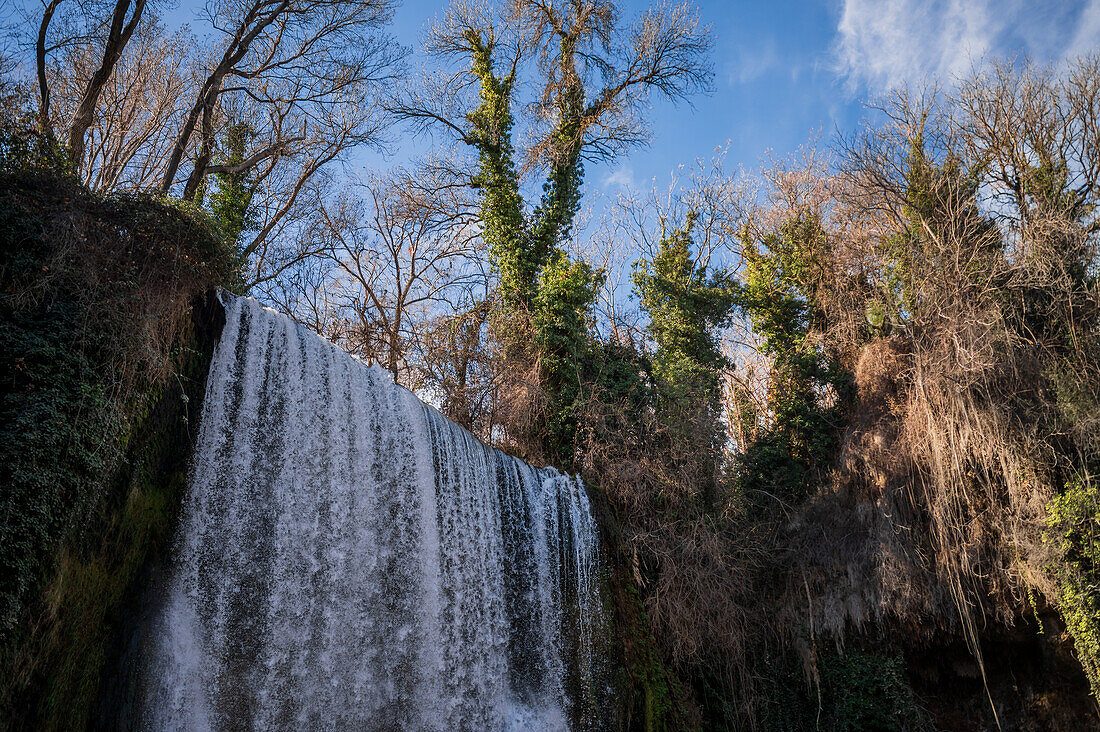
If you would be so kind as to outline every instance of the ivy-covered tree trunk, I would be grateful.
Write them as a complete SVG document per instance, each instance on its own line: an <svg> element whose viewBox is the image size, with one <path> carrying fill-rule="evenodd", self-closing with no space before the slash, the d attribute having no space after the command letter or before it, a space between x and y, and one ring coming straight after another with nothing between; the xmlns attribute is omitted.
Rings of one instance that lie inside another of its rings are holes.
<svg viewBox="0 0 1100 732"><path fill-rule="evenodd" d="M548 175L539 205L529 215L525 214L511 138L514 121L511 112L514 71L501 78L493 71L493 44L471 30L466 36L472 50L473 71L480 84L480 106L467 117L474 128L469 138L480 154L475 184L480 190L483 234L498 281L499 309L511 320L514 332L502 333L509 358L536 358L545 403L545 421L529 437L539 441L546 457L561 465L571 465L577 426L576 411L582 392L582 376L589 338L589 314L603 275L583 262L572 261L559 245L569 234L579 203L583 173L580 123L584 93L575 71L571 72L558 101L559 123L552 137ZM521 318L533 331L533 343L521 342L516 334L530 332L510 319ZM562 51L572 69L573 39L562 39Z"/></svg>
<svg viewBox="0 0 1100 732"><path fill-rule="evenodd" d="M724 436L720 419L721 403L721 371L728 364L717 343L717 329L728 321L733 310L736 290L731 275L723 269L709 271L694 258L692 233L696 216L692 213L681 228L675 229L663 236L652 260L638 262L634 274L634 283L650 321L648 331L656 346L651 367L658 421L665 430L664 450L670 457L677 472L691 476L692 487L709 503L715 494L719 478L718 472Z"/></svg>

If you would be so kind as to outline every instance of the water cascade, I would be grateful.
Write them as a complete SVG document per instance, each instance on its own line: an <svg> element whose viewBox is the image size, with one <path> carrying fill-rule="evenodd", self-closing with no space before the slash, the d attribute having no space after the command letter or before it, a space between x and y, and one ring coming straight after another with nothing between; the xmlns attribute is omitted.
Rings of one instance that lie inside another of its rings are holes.
<svg viewBox="0 0 1100 732"><path fill-rule="evenodd" d="M142 727L149 729L549 730L586 728L598 724L602 676L597 670L602 623L598 589L598 542L584 487L580 481L549 468L539 470L484 444L394 383L386 371L365 365L307 330L249 299L223 296L227 322L212 361L190 482L166 588L144 654Z"/></svg>

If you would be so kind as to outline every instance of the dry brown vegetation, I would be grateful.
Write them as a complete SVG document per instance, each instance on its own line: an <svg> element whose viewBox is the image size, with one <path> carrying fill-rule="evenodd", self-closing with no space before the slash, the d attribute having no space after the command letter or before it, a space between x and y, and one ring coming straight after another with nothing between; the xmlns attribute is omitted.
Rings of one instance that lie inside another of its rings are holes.
<svg viewBox="0 0 1100 732"><path fill-rule="evenodd" d="M248 219L238 243L244 253L248 285L266 282L314 255L309 234L318 224L315 212L321 201L336 198L335 170L356 150L381 143L387 121L379 100L388 95L403 54L382 30L394 8L388 0L281 2L222 0L203 4L188 27L166 28L162 4L143 0L47 0L38 7L19 11L25 22L20 30L34 50L33 105L26 96L18 104L30 108L37 130L62 150L72 171L96 193L151 192L178 197L199 206L225 186L227 175L247 189Z"/></svg>
<svg viewBox="0 0 1100 732"><path fill-rule="evenodd" d="M952 96L898 94L883 107L887 122L844 146L840 173L831 182L832 272L837 281L821 304L827 316L819 338L851 368L858 391L833 469L783 532L792 557L780 624L837 641L853 635L904 632L925 642L955 636L964 639L985 679L982 639L1051 603L1069 616L1082 610L1062 604L1063 561L1047 536L1051 501L1076 480L1096 490L1097 341L1100 292L1097 287L1096 152L1098 60L1090 57L1062 70L1000 64L971 79ZM1092 639L1074 635L1081 662L1089 668ZM884 321L868 328L873 308L885 310Z"/></svg>
<svg viewBox="0 0 1100 732"><path fill-rule="evenodd" d="M839 146L834 159L814 154L767 172L751 199L732 186L723 204L735 212L721 242L734 262L745 258L740 241L760 241L794 216L812 216L823 223L823 245L808 250L798 287L811 311L805 346L849 372L854 394L821 394L822 403L848 398L830 462L807 476L804 496L792 498L754 489L737 473L736 458L773 424L774 364L754 351L751 325L735 323L727 337L741 369L727 376L728 454L700 453L698 441L670 439L669 426L627 399L610 402L594 393L581 422L585 437L579 461L586 479L605 493L615 514L619 559L637 586L667 664L683 679L684 720L716 719L707 687L725 687L725 724L766 727L769 688L763 661L791 649L800 659L807 684L820 695L830 653L851 643L908 655L928 646L967 648L982 688L979 705L966 712L995 724L1008 708L1043 728L1091 724L1096 710L1079 689L1066 697L1033 678L1014 692L984 658L1000 639L1038 620L1061 655L1072 642L1080 664L1093 669L1095 613L1064 588L1091 582L1088 563L1067 564L1066 546L1052 540L1052 505L1072 484L1096 491L1100 369L1100 291L1097 286L1097 178L1098 59L1086 58L1064 69L995 65L949 94L900 93L883 103L881 122ZM610 304L612 341L643 349L630 317ZM703 477L716 464L722 477L717 494L703 497ZM1055 608L1067 619L1068 631L1059 641Z"/></svg>

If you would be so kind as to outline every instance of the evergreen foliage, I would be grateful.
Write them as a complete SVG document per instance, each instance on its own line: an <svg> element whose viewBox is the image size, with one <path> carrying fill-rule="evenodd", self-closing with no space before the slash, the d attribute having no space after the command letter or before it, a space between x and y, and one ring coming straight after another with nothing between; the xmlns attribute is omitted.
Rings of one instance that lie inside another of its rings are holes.
<svg viewBox="0 0 1100 732"><path fill-rule="evenodd" d="M664 433L663 440L673 471L683 471L687 462L703 468L692 472L699 484L693 487L710 501L714 498L721 461L713 458L723 452L723 426L720 420L722 391L721 372L730 365L718 345L718 330L729 322L735 305L737 289L732 276L723 269L712 270L696 258L692 236L697 214L688 213L684 224L663 236L651 261L643 260L636 264L632 278L643 309L649 319L647 330L656 348L650 357L657 421Z"/></svg>
<svg viewBox="0 0 1100 732"><path fill-rule="evenodd" d="M545 426L540 432L541 449L556 463L567 467L572 463L585 360L590 350L589 314L605 275L584 262L572 260L560 246L568 238L579 203L583 171L578 136L580 89L573 86L562 95L562 116L552 138L557 141L539 205L526 214L514 159L512 101L515 71L499 77L493 66L494 41L469 28L464 36L471 50L473 72L479 83L480 105L467 116L472 128L469 138L478 151L478 167L473 183L480 191L482 232L497 279L500 309L511 317L530 317L543 389L546 395ZM515 342L522 329L502 334L512 358L527 350L527 344Z"/></svg>
<svg viewBox="0 0 1100 732"><path fill-rule="evenodd" d="M209 196L208 206L215 220L219 224L226 240L235 250L238 246L243 232L250 230L255 224L250 208L255 193L249 171L235 171L231 169L215 173L216 188ZM245 159L245 152L252 134L250 126L246 123L235 123L228 126L225 132L223 143L226 153L221 165L231 167L241 165Z"/></svg>
<svg viewBox="0 0 1100 732"><path fill-rule="evenodd" d="M1059 582L1057 601L1095 697L1100 695L1100 486L1096 475L1076 476L1049 504L1045 540L1057 551L1057 560L1049 567Z"/></svg>
<svg viewBox="0 0 1100 732"><path fill-rule="evenodd" d="M567 461L571 459L578 428L577 417L583 395L585 366L595 353L589 327L589 313L602 283L603 273L583 262L573 261L561 251L555 251L550 260L540 273L537 295L533 305L533 323L541 370L548 395L547 404L545 445L549 453Z"/></svg>
<svg viewBox="0 0 1100 732"><path fill-rule="evenodd" d="M843 414L851 395L850 378L838 362L831 358L808 336L822 325L823 314L816 298L822 283L826 241L820 222L810 214L786 221L778 232L768 235L759 247L746 240L744 249L747 263L737 302L751 320L755 332L762 338L761 353L773 359L767 396L770 419L738 458L739 479L745 491L763 491L782 500L800 499L813 484L810 478L825 468L844 423Z"/></svg>
<svg viewBox="0 0 1100 732"><path fill-rule="evenodd" d="M729 322L736 300L736 288L732 276L723 269L711 271L694 258L692 234L697 215L691 212L684 224L661 239L652 261L641 261L636 266L633 278L643 309L649 317L647 329L656 347L652 358L654 374L663 398L671 404L681 404L693 398L713 412L717 409L720 396L720 371L729 365L717 342L717 330Z"/></svg>
<svg viewBox="0 0 1100 732"><path fill-rule="evenodd" d="M794 653L789 653L770 658L764 667L765 683L769 687L768 704L763 713L763 729L773 732L795 732L812 729L828 732L923 732L935 728L921 708L904 671L904 659L899 655L882 650L852 648L844 651L826 650L815 659L815 680L807 684L804 671Z"/></svg>
<svg viewBox="0 0 1100 732"><path fill-rule="evenodd" d="M59 300L44 313L17 313L10 306L0 309L0 370L6 377L0 414L4 426L0 446L0 483L5 486L3 523L0 528L4 546L0 588L0 641L7 641L13 633L27 595L52 571L59 541L75 526L79 526L104 490L104 482L118 459L121 415L110 396L110 386L99 371L94 354L102 344L86 342L79 328L81 309L71 301ZM72 345L84 341L84 347L78 350Z"/></svg>

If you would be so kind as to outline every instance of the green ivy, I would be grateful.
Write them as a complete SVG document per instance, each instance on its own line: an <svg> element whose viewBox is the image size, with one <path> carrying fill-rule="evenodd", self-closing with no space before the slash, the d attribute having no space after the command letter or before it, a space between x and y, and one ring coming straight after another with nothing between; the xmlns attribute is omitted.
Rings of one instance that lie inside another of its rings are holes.
<svg viewBox="0 0 1100 732"><path fill-rule="evenodd" d="M0 557L0 642L11 636L28 592L51 570L61 541L75 528L80 526L106 490L105 482L119 455L119 434L123 418L94 359L95 344L86 342L82 351L72 346L82 342L79 310L60 296L45 313L18 313L0 305L0 372L5 380L0 402L0 484L5 486L4 510L0 530L5 545Z"/></svg>
<svg viewBox="0 0 1100 732"><path fill-rule="evenodd" d="M603 282L603 273L582 262L573 261L560 251L555 252L541 273L534 305L533 323L540 360L540 368L548 394L545 447L564 466L570 466L577 430L577 411L582 396L584 367L592 352L588 314Z"/></svg>
<svg viewBox="0 0 1100 732"><path fill-rule="evenodd" d="M633 280L643 308L649 317L648 331L657 347L653 359L654 376L665 399L673 403L698 400L706 409L715 410L720 396L720 372L728 364L719 347L715 331L729 321L736 301L736 287L729 273L722 269L712 271L694 257L692 233L697 216L691 212L683 226L662 237L652 261L641 261L634 267Z"/></svg>
<svg viewBox="0 0 1100 732"><path fill-rule="evenodd" d="M1044 539L1057 553L1058 561L1052 563L1050 569L1058 584L1056 601L1066 624L1095 697L1100 698L1100 481L1100 475L1079 476L1069 483L1061 494L1053 498L1049 504Z"/></svg>
<svg viewBox="0 0 1100 732"><path fill-rule="evenodd" d="M773 358L768 396L769 423L760 426L755 439L739 457L738 474L743 489L761 491L785 500L800 499L813 484L808 478L825 468L843 425L843 412L853 392L850 375L808 338L823 317L817 302L817 292L823 285L820 274L825 248L824 232L817 218L809 214L786 221L777 232L766 236L761 246L745 241L746 263L743 285L736 301L749 316L755 332L762 338L761 352Z"/></svg>
<svg viewBox="0 0 1100 732"><path fill-rule="evenodd" d="M729 322L736 302L737 287L730 273L724 269L711 269L697 257L692 233L698 217L692 211L681 226L664 233L652 259L639 261L634 268L633 281L643 309L649 317L647 331L655 346L651 361L651 375L657 421L662 429L663 451L672 457L672 473L692 476L692 488L703 497L703 507L710 507L720 481L721 460L724 429L721 421L722 371L730 365L721 351L717 337L718 329Z"/></svg>
<svg viewBox="0 0 1100 732"><path fill-rule="evenodd" d="M511 112L511 96L515 80L514 71L500 78L495 72L493 62L494 43L471 29L466 36L472 50L472 70L479 83L480 105L466 116L472 128L469 138L478 151L478 169L472 183L481 191L481 208L482 238L488 247L492 265L499 278L499 289L504 308L528 307L534 299L538 273L549 258L550 252L545 238L533 243L528 236L514 157L512 138L514 119Z"/></svg>
<svg viewBox="0 0 1100 732"><path fill-rule="evenodd" d="M183 331L157 334L175 340L175 351L163 354L148 332L146 319L157 321L211 287L236 283L235 257L208 218L141 196L98 197L70 178L39 170L0 178L0 486L0 728L75 729L90 727L104 671L117 649L121 614L135 605L143 574L167 541L186 474L188 404L199 404L205 369ZM165 372L146 365L162 355L171 366Z"/></svg>
<svg viewBox="0 0 1100 732"><path fill-rule="evenodd" d="M591 308L605 276L584 262L572 260L561 248L561 242L568 238L580 201L583 172L579 141L582 89L573 86L563 91L558 102L561 114L551 135L554 149L539 204L527 214L514 159L512 99L516 71L500 76L493 68L494 39L471 29L465 35L471 54L472 72L479 85L479 105L466 116L471 128L466 140L478 150L478 167L472 183L480 190L480 213L483 240L488 246L491 264L498 279L499 307L504 313L529 317L533 328L535 352L547 401L545 426L540 436L546 456L561 466L571 466L577 428L577 413L588 356L593 352L589 323ZM503 333L509 353L527 353L527 346L513 333ZM563 39L562 54L572 54L571 42Z"/></svg>
<svg viewBox="0 0 1100 732"><path fill-rule="evenodd" d="M809 679L800 658L792 651L767 658L762 668L762 702L761 717L764 729L773 732L798 732L811 729L823 732L921 732L934 728L918 701L904 672L904 659L889 651L849 649L842 652L834 650L825 651L816 660L817 679Z"/></svg>
<svg viewBox="0 0 1100 732"><path fill-rule="evenodd" d="M230 172L217 172L214 176L216 183L216 190L209 195L209 209L222 231L227 244L236 249L243 232L250 230L256 225L251 206L254 193L254 185L248 172ZM246 123L236 123L228 126L225 132L223 143L225 150L221 165L232 166L244 162L247 143L252 136L251 126Z"/></svg>

